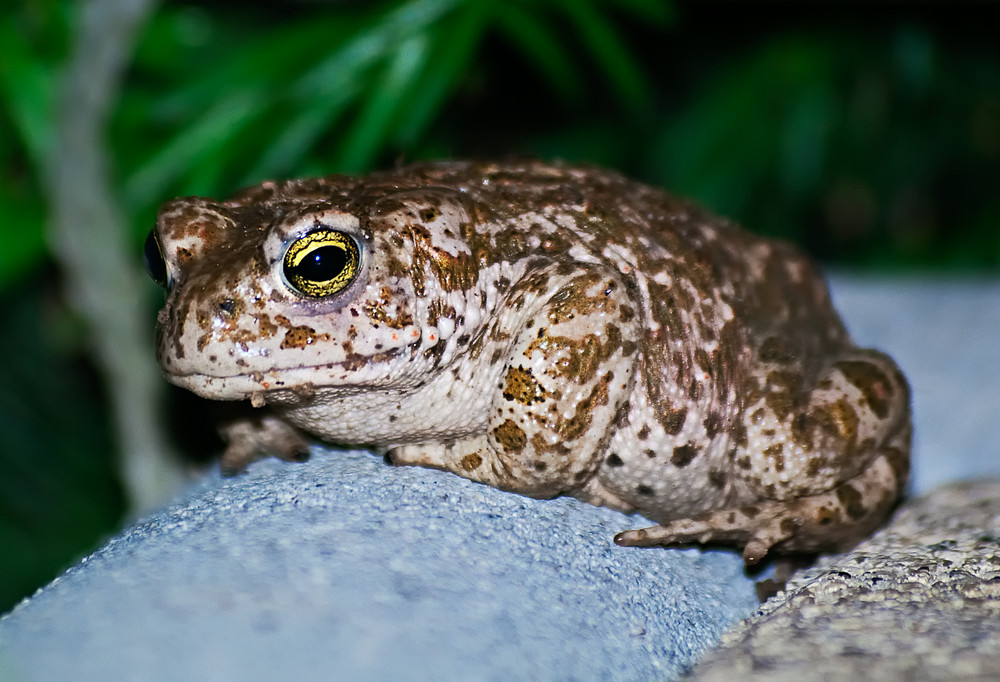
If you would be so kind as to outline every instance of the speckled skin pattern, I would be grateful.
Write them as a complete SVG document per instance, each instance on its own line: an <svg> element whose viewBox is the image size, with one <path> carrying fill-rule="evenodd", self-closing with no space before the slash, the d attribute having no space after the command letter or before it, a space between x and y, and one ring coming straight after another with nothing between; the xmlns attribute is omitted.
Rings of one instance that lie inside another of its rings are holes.
<svg viewBox="0 0 1000 682"><path fill-rule="evenodd" d="M853 345L830 301L825 284L806 258L786 244L756 238L682 200L604 170L526 161L503 163L448 162L407 166L359 178L339 176L263 184L222 201L185 197L164 205L154 235L165 265L168 299L158 319L158 358L168 380L210 399L245 401L266 409L226 426L225 468L239 469L264 452L295 460L307 451L302 431L330 442L385 449L392 463L440 468L495 487L536 497L571 495L590 503L643 514L663 525L616 536L622 546L720 541L741 546L748 564L774 552L816 552L849 547L880 524L898 498L907 480L911 431L908 384L889 356ZM317 230L356 256L331 291L304 290L286 264Z"/></svg>

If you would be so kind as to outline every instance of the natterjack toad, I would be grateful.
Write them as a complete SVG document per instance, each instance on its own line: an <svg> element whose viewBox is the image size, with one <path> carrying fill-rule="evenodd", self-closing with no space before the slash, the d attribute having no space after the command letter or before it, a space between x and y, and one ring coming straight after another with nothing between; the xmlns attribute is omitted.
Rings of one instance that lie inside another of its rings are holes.
<svg viewBox="0 0 1000 682"><path fill-rule="evenodd" d="M565 495L654 519L663 525L619 534L622 546L721 541L742 546L747 563L759 561L767 552L813 552L847 547L878 526L898 498L907 478L911 428L907 382L889 356L853 346L820 278L806 258L789 246L750 235L684 201L607 171L538 162L486 163L447 162L408 166L371 175L262 183L223 201L185 197L166 204L146 250L151 272L169 291L159 318L158 358L169 381L210 399L250 401L271 410L228 427L224 467L237 470L264 452L294 460L307 451L300 430L330 442L386 449L392 463L444 469L495 487L536 497Z"/></svg>

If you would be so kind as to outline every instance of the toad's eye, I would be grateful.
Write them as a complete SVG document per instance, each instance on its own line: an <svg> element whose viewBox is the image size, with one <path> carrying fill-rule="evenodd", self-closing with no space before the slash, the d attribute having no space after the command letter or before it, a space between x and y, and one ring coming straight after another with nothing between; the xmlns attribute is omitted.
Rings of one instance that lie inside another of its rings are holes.
<svg viewBox="0 0 1000 682"><path fill-rule="evenodd" d="M155 235L154 231L150 231L144 243L144 260L146 271L154 281L162 287L166 288L168 285L168 276L167 267L158 241Z"/></svg>
<svg viewBox="0 0 1000 682"><path fill-rule="evenodd" d="M354 238L345 233L329 229L320 229L309 233L293 242L286 251L283 260L283 273L287 283L298 293L309 298L320 298L330 296L344 290L358 275L360 268L360 247Z"/></svg>

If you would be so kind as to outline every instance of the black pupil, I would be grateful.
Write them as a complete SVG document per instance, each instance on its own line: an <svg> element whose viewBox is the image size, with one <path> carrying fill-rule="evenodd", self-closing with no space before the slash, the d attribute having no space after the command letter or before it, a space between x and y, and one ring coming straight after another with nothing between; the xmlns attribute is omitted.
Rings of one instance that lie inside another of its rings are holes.
<svg viewBox="0 0 1000 682"><path fill-rule="evenodd" d="M147 236L144 245L144 261L147 272L154 281L165 288L167 284L167 274L166 265L160 251L153 232L151 231Z"/></svg>
<svg viewBox="0 0 1000 682"><path fill-rule="evenodd" d="M347 264L347 253L342 249L335 246L324 246L316 249L303 258L296 268L297 274L307 281L318 282L326 281L334 278L340 274Z"/></svg>

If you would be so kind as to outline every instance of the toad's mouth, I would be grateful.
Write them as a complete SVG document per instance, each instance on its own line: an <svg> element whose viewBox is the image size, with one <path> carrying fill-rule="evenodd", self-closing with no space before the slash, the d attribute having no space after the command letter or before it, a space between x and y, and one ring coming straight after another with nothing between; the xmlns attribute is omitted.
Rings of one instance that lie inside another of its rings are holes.
<svg viewBox="0 0 1000 682"><path fill-rule="evenodd" d="M170 383L190 391L203 398L226 401L251 400L256 404L298 402L314 398L318 392L333 393L356 390L388 384L383 373L376 373L374 366L368 365L359 367L349 362L307 365L224 375L201 372L175 372L164 369L163 374Z"/></svg>

